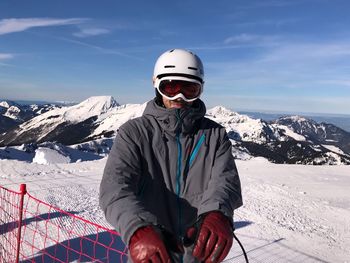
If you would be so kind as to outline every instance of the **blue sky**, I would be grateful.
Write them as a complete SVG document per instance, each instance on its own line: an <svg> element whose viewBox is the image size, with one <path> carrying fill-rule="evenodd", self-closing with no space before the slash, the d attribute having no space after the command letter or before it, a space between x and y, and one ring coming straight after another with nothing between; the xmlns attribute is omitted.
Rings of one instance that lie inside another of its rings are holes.
<svg viewBox="0 0 350 263"><path fill-rule="evenodd" d="M35 1L4 0L0 2L0 98L16 100L78 101L94 95L112 95L120 103L142 103L155 96L151 81L155 61L160 54L169 49L176 48L190 49L200 56L204 64L206 77L203 98L208 107L223 105L234 110L248 110L350 114L350 15L350 0L257 0L247 1L227 0L209 1L205 0L153 1L89 1L85 0Z"/></svg>

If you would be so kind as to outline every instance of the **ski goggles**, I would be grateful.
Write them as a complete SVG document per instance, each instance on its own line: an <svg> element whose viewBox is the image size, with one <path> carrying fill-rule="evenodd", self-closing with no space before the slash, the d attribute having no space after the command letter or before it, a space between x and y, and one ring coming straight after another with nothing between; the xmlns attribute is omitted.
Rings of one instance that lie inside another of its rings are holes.
<svg viewBox="0 0 350 263"><path fill-rule="evenodd" d="M170 100L174 100L178 98L182 98L183 100L187 102L191 102L197 99L201 95L202 89L202 84L195 82L188 81L175 79L166 79L160 81L156 88L158 88L157 89L161 95Z"/></svg>

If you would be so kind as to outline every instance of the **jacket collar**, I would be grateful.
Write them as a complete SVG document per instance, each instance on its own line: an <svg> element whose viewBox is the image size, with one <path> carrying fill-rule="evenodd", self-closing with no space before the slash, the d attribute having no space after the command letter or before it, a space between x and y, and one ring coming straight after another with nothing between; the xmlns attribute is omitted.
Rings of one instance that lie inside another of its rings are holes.
<svg viewBox="0 0 350 263"><path fill-rule="evenodd" d="M184 109L168 109L158 105L155 98L154 100L149 101L143 114L145 116L151 116L155 118L160 125L164 132L174 135L181 133L186 134L190 133L194 130L196 121L204 117L206 110L204 103L199 99L198 99L193 103L192 107Z"/></svg>

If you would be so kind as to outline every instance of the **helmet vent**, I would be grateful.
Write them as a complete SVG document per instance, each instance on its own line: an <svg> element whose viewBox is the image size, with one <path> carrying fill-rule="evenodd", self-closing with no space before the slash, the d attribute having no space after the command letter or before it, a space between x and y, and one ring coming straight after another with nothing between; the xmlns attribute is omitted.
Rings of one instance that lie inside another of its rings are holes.
<svg viewBox="0 0 350 263"><path fill-rule="evenodd" d="M197 68L193 67L188 67L188 69L197 70L199 70Z"/></svg>
<svg viewBox="0 0 350 263"><path fill-rule="evenodd" d="M165 65L164 68L175 68L175 65Z"/></svg>

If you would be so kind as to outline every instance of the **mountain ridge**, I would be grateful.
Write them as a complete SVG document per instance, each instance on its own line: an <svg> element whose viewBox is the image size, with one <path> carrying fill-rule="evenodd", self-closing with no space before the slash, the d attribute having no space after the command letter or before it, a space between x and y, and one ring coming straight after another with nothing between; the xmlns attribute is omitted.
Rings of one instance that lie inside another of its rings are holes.
<svg viewBox="0 0 350 263"><path fill-rule="evenodd" d="M283 163L324 164L350 164L350 134L333 124L318 123L314 120L299 116L282 117L273 121L265 121L261 119L255 119L248 116L234 112L222 106L217 106L207 110L206 116L224 126L233 145L233 151L236 158L244 159L261 156L272 162ZM112 96L95 96L75 105L56 108L38 115L0 135L0 146L11 146L34 143L39 144L49 141L56 142L66 145L74 145L106 138L113 138L116 134L119 127L125 122L130 119L141 116L147 103L141 104L129 104L119 105Z"/></svg>

